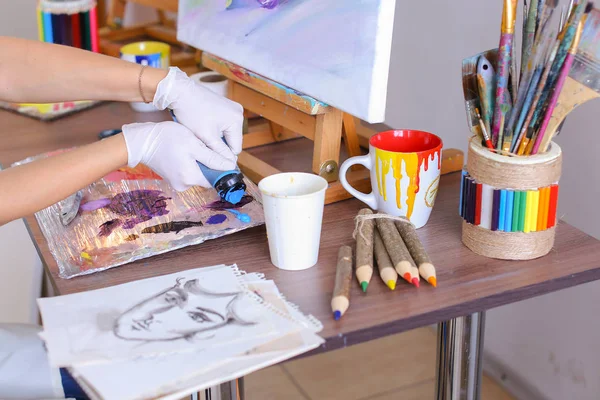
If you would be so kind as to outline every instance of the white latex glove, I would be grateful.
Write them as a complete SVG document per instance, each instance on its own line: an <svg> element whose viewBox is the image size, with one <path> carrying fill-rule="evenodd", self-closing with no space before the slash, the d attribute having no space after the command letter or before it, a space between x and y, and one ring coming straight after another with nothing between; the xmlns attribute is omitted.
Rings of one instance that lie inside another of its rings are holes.
<svg viewBox="0 0 600 400"><path fill-rule="evenodd" d="M125 125L122 128L128 151L128 166L132 168L141 162L153 170L170 184L176 191L183 191L193 186L212 187L204 176L196 162L199 161L211 169L220 170L226 170L235 168L235 163L223 157L211 150L188 129L177 122L167 121L158 123L136 123Z"/></svg>
<svg viewBox="0 0 600 400"><path fill-rule="evenodd" d="M226 158L236 161L238 155L242 150L243 106L219 95L204 87L190 78L177 67L170 67L168 75L159 82L152 104L161 111L167 108L172 109L178 122L184 125L188 128L211 149ZM227 142L227 146L222 140L223 135Z"/></svg>

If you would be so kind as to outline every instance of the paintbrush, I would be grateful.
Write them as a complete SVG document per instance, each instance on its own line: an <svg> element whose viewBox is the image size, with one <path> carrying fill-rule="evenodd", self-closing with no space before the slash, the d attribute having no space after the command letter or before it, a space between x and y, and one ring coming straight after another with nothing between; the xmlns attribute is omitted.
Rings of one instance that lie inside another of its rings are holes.
<svg viewBox="0 0 600 400"><path fill-rule="evenodd" d="M513 105L513 111L511 114L507 127L511 132L506 136L513 138L513 144L514 142L514 132L518 134L524 119L524 115L523 108L527 99L527 95L531 86L531 81L534 76L534 73L545 52L546 45L550 38L551 30L545 29L542 35L536 38L533 46L532 53L528 61L525 71L525 75L522 80L519 88L519 92L517 100ZM502 146L504 150L506 145Z"/></svg>
<svg viewBox="0 0 600 400"><path fill-rule="evenodd" d="M491 151L495 150L491 141L491 139L486 127L482 119L478 108L475 109L475 110L479 120L480 127L483 133L483 138L486 145Z"/></svg>
<svg viewBox="0 0 600 400"><path fill-rule="evenodd" d="M501 29L501 35L498 52L497 81L496 98L493 121L492 132L492 139L495 145L498 143L498 137L500 133L500 125L501 117L506 117L505 112L506 108L501 106L505 105L505 93L507 90L509 74L511 66L511 57L513 44L514 32L516 17L517 0L504 0Z"/></svg>
<svg viewBox="0 0 600 400"><path fill-rule="evenodd" d="M546 66L535 91L535 95L531 103L533 105L538 104L539 101L543 93L544 88L551 70L551 67L559 47L560 41L556 38L550 54L546 63ZM513 143L511 148L513 152L522 155L527 144L527 141L521 150L521 146L528 134L530 138L534 130L528 126L533 116L535 109L532 105L528 110L526 117L522 125L522 128L517 138Z"/></svg>
<svg viewBox="0 0 600 400"><path fill-rule="evenodd" d="M521 67L521 77L524 75L526 66L530 57L536 32L536 25L537 11L538 2L534 0L530 2L530 6L526 19L524 18L525 23L524 23L522 44ZM521 78L521 83L523 81Z"/></svg>
<svg viewBox="0 0 600 400"><path fill-rule="evenodd" d="M544 141L546 134L546 130L556 106L559 97L567 77L570 73L579 44L581 40L583 29L589 15L593 8L593 3L588 3L585 8L584 13L578 24L570 47L556 85L541 126L538 132L538 135L532 149L531 154L536 154L543 142L544 146L541 151L545 151L549 140Z"/></svg>
<svg viewBox="0 0 600 400"><path fill-rule="evenodd" d="M585 8L585 4L582 3L576 6L575 12L571 14L571 18L564 27L563 31L559 34L560 44L556 55L542 95L536 106L533 116L530 122L529 127L535 130L538 120L546 106L547 100L553 89L559 73L566 57L566 54L573 40L573 37L579 21L583 15ZM524 151L528 143L528 139L532 139L531 138L525 138L521 144Z"/></svg>
<svg viewBox="0 0 600 400"><path fill-rule="evenodd" d="M538 0L537 3L537 9L538 11L536 17L536 24L535 26L536 36L538 31L539 33L541 26L541 12L540 12L543 8L544 4L544 0ZM535 1L537 0L532 0Z"/></svg>
<svg viewBox="0 0 600 400"><path fill-rule="evenodd" d="M475 110L477 108L481 109L481 105L477 80L477 67L481 56L484 56L490 63L494 67L497 62L497 49L491 49L475 55L471 57L463 59L462 64L462 77L463 93L465 101L465 106L468 126L471 132L481 138L483 138L483 133L480 127L477 114Z"/></svg>

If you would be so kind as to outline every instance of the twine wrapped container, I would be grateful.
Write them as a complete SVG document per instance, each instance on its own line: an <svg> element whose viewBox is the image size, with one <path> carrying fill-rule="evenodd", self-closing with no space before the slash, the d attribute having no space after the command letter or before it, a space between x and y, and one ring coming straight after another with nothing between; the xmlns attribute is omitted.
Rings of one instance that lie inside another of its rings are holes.
<svg viewBox="0 0 600 400"><path fill-rule="evenodd" d="M562 167L562 151L556 143L552 142L546 153L529 156L518 156L510 157L497 154L482 146L480 141L475 137L470 140L466 169L463 173L459 211L463 218L462 233L462 242L475 253L492 258L510 260L525 260L537 258L548 254L553 246L557 221L556 214L559 181Z"/></svg>

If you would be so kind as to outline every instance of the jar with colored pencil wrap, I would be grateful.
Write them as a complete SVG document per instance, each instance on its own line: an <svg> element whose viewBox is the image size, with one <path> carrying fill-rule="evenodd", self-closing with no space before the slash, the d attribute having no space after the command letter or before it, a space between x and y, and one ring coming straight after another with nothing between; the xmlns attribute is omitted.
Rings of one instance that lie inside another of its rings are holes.
<svg viewBox="0 0 600 400"><path fill-rule="evenodd" d="M562 150L554 141L546 153L525 157L507 157L491 152L482 146L479 140L473 138L469 145L467 164L462 176L459 209L459 213L463 219L462 230L462 242L474 252L487 257L510 260L524 260L537 258L546 255L553 247L557 222L557 209L559 182L562 168Z"/></svg>

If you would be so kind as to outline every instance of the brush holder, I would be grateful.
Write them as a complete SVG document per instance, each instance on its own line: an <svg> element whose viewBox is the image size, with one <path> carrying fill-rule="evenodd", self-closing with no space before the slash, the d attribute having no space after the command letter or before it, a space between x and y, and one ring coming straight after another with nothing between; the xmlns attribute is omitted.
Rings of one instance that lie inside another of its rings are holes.
<svg viewBox="0 0 600 400"><path fill-rule="evenodd" d="M552 142L546 153L530 156L516 156L510 157L497 154L482 146L481 141L474 137L469 142L466 170L462 174L459 213L463 219L462 230L462 242L475 253L492 258L510 260L525 260L537 258L547 254L553 246L557 221L558 184L562 168L562 152L559 146Z"/></svg>

